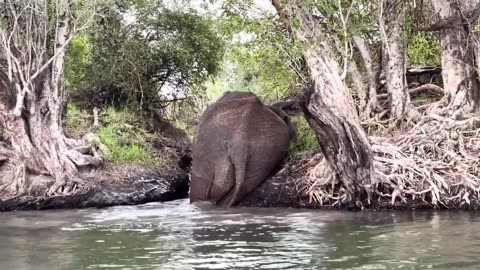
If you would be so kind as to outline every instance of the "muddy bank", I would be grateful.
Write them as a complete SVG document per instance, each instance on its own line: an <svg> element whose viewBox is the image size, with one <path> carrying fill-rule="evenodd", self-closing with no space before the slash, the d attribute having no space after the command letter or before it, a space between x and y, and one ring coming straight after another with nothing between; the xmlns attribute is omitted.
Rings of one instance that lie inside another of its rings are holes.
<svg viewBox="0 0 480 270"><path fill-rule="evenodd" d="M298 208L348 210L368 210L372 211L379 210L444 210L450 209L461 210L480 210L480 203L476 200L471 200L469 204L450 204L447 206L440 203L436 205L431 204L428 197L423 200L421 198L413 196L407 197L403 200L397 199L392 205L391 196L392 190L390 190L380 184L376 186L376 193L373 195L369 205L365 192L360 196L358 204L343 204L335 203L335 196L339 196L339 190L343 188L342 184L336 181L325 181L322 177L323 172L319 165L323 160L323 155L319 151L307 153L298 159L292 160L287 160L282 169L275 175L269 178L260 186L250 194L240 204L241 206L252 207L281 207ZM330 195L330 199L319 195L320 191ZM318 202L320 197L324 200L323 203ZM386 196L380 196L379 194L389 194Z"/></svg>
<svg viewBox="0 0 480 270"><path fill-rule="evenodd" d="M167 201L188 197L189 181L188 173L191 165L190 141L185 131L181 130L162 118L159 113L131 118L114 114L108 118L107 112L103 112L102 116L99 120L101 126L96 128L91 126L92 116L88 114L76 118L76 122L71 123L66 130L66 135L74 141L84 143L82 154L92 156L99 154L104 162L95 165L86 163L78 166L79 173L72 177L66 177L65 182L56 183L51 173L26 169L21 181L17 181L13 176L18 174L15 161L11 155L5 156L0 152L0 211L98 207L105 207L119 205L129 205ZM112 138L111 145L119 148L134 144L139 145L148 155L148 159L138 159L139 163L152 165L143 165L127 163L114 155L108 156L110 149L101 143L98 129L109 125L115 125L115 133ZM9 138L3 136L0 128L0 145L5 149L11 149ZM132 139L140 134L144 137L140 141ZM51 192L55 184L59 184L57 189ZM52 193L56 195L46 195Z"/></svg>
<svg viewBox="0 0 480 270"><path fill-rule="evenodd" d="M62 196L48 196L37 194L24 195L16 198L0 199L0 211L27 210L56 209L68 209L92 207L106 207L120 205L131 205L140 204L157 201L157 202L168 201L184 198L188 196L189 183L188 173L182 171L163 173L153 168L137 165L110 165L96 172L83 173L81 177L88 185L85 190L74 195ZM35 179L40 183L43 179Z"/></svg>
<svg viewBox="0 0 480 270"><path fill-rule="evenodd" d="M248 195L239 205L249 207L278 207L301 208L328 209L335 209L335 207L322 205L316 202L311 200L310 196L301 191L301 185L299 184L306 175L309 168L310 168L316 163L320 162L321 158L315 153L311 152L306 154L301 158L294 160L290 159L286 161L281 170L274 175L270 177L261 185Z"/></svg>

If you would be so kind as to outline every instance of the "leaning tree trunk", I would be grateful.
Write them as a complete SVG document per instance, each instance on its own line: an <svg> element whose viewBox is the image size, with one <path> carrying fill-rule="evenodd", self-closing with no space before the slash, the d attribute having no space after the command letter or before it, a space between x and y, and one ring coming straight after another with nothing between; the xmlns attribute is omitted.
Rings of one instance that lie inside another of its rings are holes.
<svg viewBox="0 0 480 270"><path fill-rule="evenodd" d="M410 108L410 98L408 92L406 78L406 57L405 46L402 37L402 25L401 21L404 20L405 12L405 4L400 1L390 0L380 0L379 17L380 33L383 44L383 58L385 61L385 66L386 86L389 98L390 108L390 117L393 119L399 119L403 118Z"/></svg>
<svg viewBox="0 0 480 270"><path fill-rule="evenodd" d="M308 122L316 134L322 151L346 189L346 201L349 201L358 194L359 187L365 188L368 192L371 181L371 176L373 169L373 157L371 147L353 106L353 100L346 95L346 89L340 77L338 63L334 60L331 46L324 35L325 33L314 17L311 10L307 8L302 0L271 0L283 21L287 24L292 35L299 40L307 43L311 42L313 45L304 50L303 54L312 83L312 87L305 94L304 112Z"/></svg>
<svg viewBox="0 0 480 270"><path fill-rule="evenodd" d="M69 40L71 20L70 2L66 0L58 0L52 13L49 1L37 1L33 0L18 2L11 0L2 2L0 9L0 63L5 71L0 77L3 86L0 90L3 97L0 103L0 125L6 134L10 143L8 162L14 170L10 175L11 179L3 179L3 185L0 191L8 191L15 196L20 196L29 190L28 174L40 174L52 176L54 180L49 189L49 194L69 194L81 186L81 181L76 178L77 166L98 165L100 160L91 156L85 155L73 149L79 146L76 141L67 139L64 135L61 123L61 112L65 104L65 94L63 81L65 49ZM54 35L49 37L49 29L55 29ZM53 51L48 55L49 48ZM52 39L52 44L47 43Z"/></svg>
<svg viewBox="0 0 480 270"><path fill-rule="evenodd" d="M468 4L478 4L478 0L449 1L447 0L431 0L432 4L435 11L441 20L452 18L457 18L450 22L448 26L440 30L441 42L441 52L442 74L446 95L443 103L433 111L438 114L455 118L462 118L465 114L477 110L478 104L478 82L477 73L475 69L475 53L479 52L478 41L470 40L473 35L469 25L464 24L463 9L472 6Z"/></svg>

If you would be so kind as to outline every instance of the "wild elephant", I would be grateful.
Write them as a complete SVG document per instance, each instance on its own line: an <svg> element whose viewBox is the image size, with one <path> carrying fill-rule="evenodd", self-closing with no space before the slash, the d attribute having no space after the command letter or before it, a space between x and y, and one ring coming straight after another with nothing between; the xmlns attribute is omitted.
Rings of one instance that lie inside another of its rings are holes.
<svg viewBox="0 0 480 270"><path fill-rule="evenodd" d="M193 143L190 194L190 202L203 201L211 201L216 204L228 207L236 204L263 182L273 173L287 156L290 142L294 138L295 134L289 117L282 107L284 103L268 106L262 103L254 93L233 91L226 93L214 103L207 108L201 117L197 129L197 133Z"/></svg>

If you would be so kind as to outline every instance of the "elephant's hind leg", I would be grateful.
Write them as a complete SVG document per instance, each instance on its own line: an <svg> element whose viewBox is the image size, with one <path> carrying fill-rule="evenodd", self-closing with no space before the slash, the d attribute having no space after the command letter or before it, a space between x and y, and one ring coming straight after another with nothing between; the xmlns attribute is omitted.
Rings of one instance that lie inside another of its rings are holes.
<svg viewBox="0 0 480 270"><path fill-rule="evenodd" d="M231 159L234 167L235 173L235 180L234 187L222 201L220 204L223 206L230 207L238 202L240 198L239 195L244 185L245 181L246 170L247 160L247 151L242 144L237 144L237 148L232 150L232 157Z"/></svg>
<svg viewBox="0 0 480 270"><path fill-rule="evenodd" d="M218 202L224 198L232 189L235 183L235 179L234 170L233 164L228 159L223 161L216 164L215 169L215 174L213 184L211 188L210 195L211 199L215 202Z"/></svg>

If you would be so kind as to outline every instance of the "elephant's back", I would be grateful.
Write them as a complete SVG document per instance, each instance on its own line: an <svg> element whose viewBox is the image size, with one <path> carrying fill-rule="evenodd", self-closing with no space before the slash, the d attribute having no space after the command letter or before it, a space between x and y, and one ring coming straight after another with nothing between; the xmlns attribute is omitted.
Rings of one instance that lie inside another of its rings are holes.
<svg viewBox="0 0 480 270"><path fill-rule="evenodd" d="M241 98L224 98L209 106L202 116L198 126L196 140L194 144L194 149L210 149L215 151L224 152L221 150L227 150L229 144L234 143L240 143L250 148L261 149L273 152L288 149L290 134L289 128L285 120L266 106L255 96L242 95Z"/></svg>
<svg viewBox="0 0 480 270"><path fill-rule="evenodd" d="M208 107L202 115L198 125L192 153L195 156L201 156L207 154L209 158L214 160L223 159L234 137L239 134L244 134L246 125L248 118L258 105L257 99L248 98L240 98L219 100Z"/></svg>
<svg viewBox="0 0 480 270"><path fill-rule="evenodd" d="M241 128L242 124L248 122L253 112L260 110L264 106L256 96L250 96L249 97L226 99L218 101L209 106L202 115L198 128L198 132L215 129L219 129L223 130L227 127L230 131Z"/></svg>

